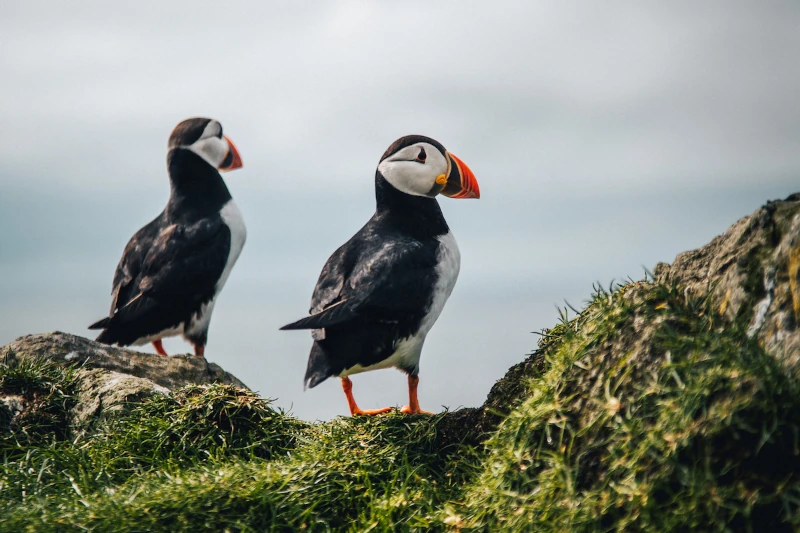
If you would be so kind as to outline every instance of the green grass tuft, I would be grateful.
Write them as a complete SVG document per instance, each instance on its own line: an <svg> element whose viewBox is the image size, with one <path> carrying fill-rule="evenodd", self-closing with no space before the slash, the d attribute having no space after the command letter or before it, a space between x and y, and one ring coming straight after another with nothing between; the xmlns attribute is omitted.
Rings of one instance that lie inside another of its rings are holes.
<svg viewBox="0 0 800 533"><path fill-rule="evenodd" d="M93 531L223 531L306 530L365 531L426 530L442 529L437 510L458 493L470 474L476 471L474 452L469 448L438 446L437 426L443 415L431 419L393 414L376 419L350 418L304 427L304 432L296 434L299 446L292 451L269 459L219 453L177 467L169 463L152 464L150 469L121 482L118 478L102 487L85 478L70 480L70 486L5 509L6 531L76 531L84 527ZM105 456L104 466L111 460Z"/></svg>
<svg viewBox="0 0 800 533"><path fill-rule="evenodd" d="M106 440L114 450L122 450L136 458L150 458L161 462L168 460L183 464L196 460L205 460L217 457L269 458L284 454L295 446L298 436L307 428L307 424L272 408L271 401L260 398L254 393L225 384L187 386L170 396L157 396L134 409L130 415L106 425L93 439Z"/></svg>
<svg viewBox="0 0 800 533"><path fill-rule="evenodd" d="M12 366L0 365L0 398L6 399L0 405L0 454L15 456L24 453L24 447L41 445L46 443L66 439L69 433L69 412L75 404L74 396L76 381L75 369L60 367L48 361L23 359L20 363Z"/></svg>

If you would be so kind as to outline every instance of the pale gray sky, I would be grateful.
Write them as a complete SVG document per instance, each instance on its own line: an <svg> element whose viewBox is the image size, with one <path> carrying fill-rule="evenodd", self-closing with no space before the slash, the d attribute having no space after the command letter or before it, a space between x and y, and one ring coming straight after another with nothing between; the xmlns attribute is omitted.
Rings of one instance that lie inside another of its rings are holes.
<svg viewBox="0 0 800 533"><path fill-rule="evenodd" d="M534 331L553 325L564 299L581 306L594 282L641 276L643 269L704 243L767 200L800 191L800 5L795 2L325 2L66 2L0 1L0 345L26 333L61 330L89 336L86 326L107 312L112 273L128 237L161 210L169 192L165 162L168 132L184 117L216 117L239 148L246 167L225 177L249 227L248 242L214 312L207 355L261 393L303 418L328 418L348 411L336 379L303 394L302 381L310 340L304 332L279 332L277 327L304 315L317 276L328 255L358 229L373 213L373 171L382 152L397 137L414 132L433 136L466 162L477 175L483 198L478 201L439 200L462 249L461 279L423 351L420 392L423 409L480 405L493 382L536 345ZM398 371L386 370L356 376L354 393L363 408L404 404L406 380ZM166 343L167 350L188 350L188 345L177 339Z"/></svg>

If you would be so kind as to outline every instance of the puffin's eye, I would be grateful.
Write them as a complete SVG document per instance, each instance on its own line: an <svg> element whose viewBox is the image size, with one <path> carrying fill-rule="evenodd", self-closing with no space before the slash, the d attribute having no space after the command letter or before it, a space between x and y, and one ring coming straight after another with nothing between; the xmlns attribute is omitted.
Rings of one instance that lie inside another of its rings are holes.
<svg viewBox="0 0 800 533"><path fill-rule="evenodd" d="M217 137L221 139L222 139L223 135L223 130L221 125L220 124L219 131Z"/></svg>
<svg viewBox="0 0 800 533"><path fill-rule="evenodd" d="M427 156L425 151L424 148L420 148L420 151L415 160L421 163L425 163L426 159Z"/></svg>

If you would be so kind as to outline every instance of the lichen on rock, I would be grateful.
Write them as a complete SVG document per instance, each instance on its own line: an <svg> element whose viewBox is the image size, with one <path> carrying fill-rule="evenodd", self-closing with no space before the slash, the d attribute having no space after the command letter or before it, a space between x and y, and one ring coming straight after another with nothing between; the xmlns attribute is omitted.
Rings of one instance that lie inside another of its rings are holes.
<svg viewBox="0 0 800 533"><path fill-rule="evenodd" d="M693 295L709 294L716 309L730 321L745 320L748 324L748 334L756 338L766 350L780 361L788 371L796 377L800 376L800 252L800 193L781 201L769 202L753 214L738 221L724 233L702 248L680 254L671 265L661 263L653 270L656 282L680 285Z"/></svg>

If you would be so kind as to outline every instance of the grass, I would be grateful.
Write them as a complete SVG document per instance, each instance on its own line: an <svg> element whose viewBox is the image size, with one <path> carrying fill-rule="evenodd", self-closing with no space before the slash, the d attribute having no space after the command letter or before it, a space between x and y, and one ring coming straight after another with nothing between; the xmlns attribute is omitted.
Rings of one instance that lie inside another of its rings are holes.
<svg viewBox="0 0 800 533"><path fill-rule="evenodd" d="M307 424L276 410L252 393L225 385L190 386L169 397L157 396L142 403L125 416L108 422L101 430L74 442L56 438L31 446L6 446L0 477L0 531L261 531L271 528L282 530L362 530L363 524L371 524L375 531L434 528L438 506L464 484L473 449L455 444L442 446L437 428L443 417L408 417L396 414L378 418L341 418L325 424ZM25 366L31 380L37 379L39 367L57 372L59 368L37 362ZM70 370L62 370L66 388Z"/></svg>
<svg viewBox="0 0 800 533"><path fill-rule="evenodd" d="M0 410L0 532L124 531L512 531L733 531L796 530L800 519L800 390L746 334L745 327L722 319L706 300L687 300L678 288L639 282L611 291L599 289L583 313L543 333L539 349L528 363L514 367L486 404L503 411L498 428L479 438L468 430L453 438L457 412L422 418L393 414L373 418L357 417L312 424L299 421L249 392L223 385L187 387L169 397L155 396L90 434L71 439L67 426L76 373L38 361L0 367L0 392L38 399L29 410L13 419L10 409Z"/></svg>
<svg viewBox="0 0 800 533"><path fill-rule="evenodd" d="M724 321L706 300L688 301L677 288L640 283L612 292L600 291L577 320L565 321L546 336L546 371L529 385L529 395L489 440L482 474L471 484L463 503L451 509L451 521L468 530L551 531L795 531L800 525L800 390L746 334L744 326Z"/></svg>

